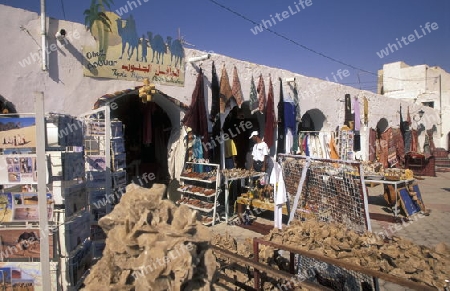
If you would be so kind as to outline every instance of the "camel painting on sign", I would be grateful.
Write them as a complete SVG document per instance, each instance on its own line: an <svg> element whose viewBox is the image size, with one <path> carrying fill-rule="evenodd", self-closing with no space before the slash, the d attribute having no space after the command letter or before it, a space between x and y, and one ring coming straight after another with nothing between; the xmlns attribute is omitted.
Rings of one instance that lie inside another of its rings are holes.
<svg viewBox="0 0 450 291"><path fill-rule="evenodd" d="M167 45L170 51L170 57L171 63L176 67L180 67L184 58L184 49L181 40L178 39L172 40L172 37L168 36L167 39ZM173 60L176 63L174 64L173 64Z"/></svg>
<svg viewBox="0 0 450 291"><path fill-rule="evenodd" d="M184 71L181 69L184 67L185 55L183 41L180 37L176 38L169 36L163 36L147 28L141 31L136 24L135 19L132 14L122 18L113 12L105 11L104 13L110 26L110 31L102 31L107 35L102 38L94 37L97 43L101 40L108 43L87 46L83 47L84 61L84 76L91 77L98 77L138 81L142 81L146 78L150 79L152 83L167 85L184 86Z"/></svg>
<svg viewBox="0 0 450 291"><path fill-rule="evenodd" d="M158 35L153 36L152 32L147 32L149 42L153 52L152 55L152 64L155 60L155 54L156 56L156 64L160 64L160 60L162 65L163 63L164 65L164 55L166 52L166 45L163 40L162 36Z"/></svg>
<svg viewBox="0 0 450 291"><path fill-rule="evenodd" d="M122 40L122 46L121 55L118 59L122 59L126 48L128 47L127 51L128 59L129 61L136 50L135 58L138 62L138 45L139 39L138 35L136 31L136 24L134 19L131 13L128 18L124 20L120 19L116 19L118 32ZM123 22L125 22L125 26L121 26Z"/></svg>

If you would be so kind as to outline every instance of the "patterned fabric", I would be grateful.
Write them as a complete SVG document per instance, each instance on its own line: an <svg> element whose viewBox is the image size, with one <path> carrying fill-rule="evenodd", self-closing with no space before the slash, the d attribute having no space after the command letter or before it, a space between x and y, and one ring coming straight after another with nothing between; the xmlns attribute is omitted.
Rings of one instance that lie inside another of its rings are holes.
<svg viewBox="0 0 450 291"><path fill-rule="evenodd" d="M345 115L345 119L344 124L350 127L350 122L353 121L353 117L351 111L351 99L350 94L345 94L345 107L344 111Z"/></svg>
<svg viewBox="0 0 450 291"><path fill-rule="evenodd" d="M257 89L258 95L258 110L262 113L264 113L265 106L266 100L265 86L262 74L260 74L259 81Z"/></svg>
<svg viewBox="0 0 450 291"><path fill-rule="evenodd" d="M417 130L413 129L411 131L412 138L411 139L411 147L410 151L413 152L418 152L418 143L419 145L418 138L418 134Z"/></svg>
<svg viewBox="0 0 450 291"><path fill-rule="evenodd" d="M404 139L400 129L396 128L397 129L392 129L392 137L394 145L396 149L396 153L397 159L399 162L400 163L395 166L399 167L402 167L404 164L405 149L404 146Z"/></svg>
<svg viewBox="0 0 450 291"><path fill-rule="evenodd" d="M241 108L242 103L244 102L242 93L241 84L238 75L236 66L234 66L233 73L233 79L232 90L232 94L239 108Z"/></svg>
<svg viewBox="0 0 450 291"><path fill-rule="evenodd" d="M250 110L252 114L258 110L258 101L257 92L253 76L252 76L251 80L250 95Z"/></svg>
<svg viewBox="0 0 450 291"><path fill-rule="evenodd" d="M369 161L371 162L375 162L376 160L376 144L377 134L375 129L371 128L370 127L369 136Z"/></svg>
<svg viewBox="0 0 450 291"><path fill-rule="evenodd" d="M220 113L225 113L225 110L228 103L233 94L232 95L232 90L229 82L229 78L224 64L222 71L220 83L220 94L219 92L220 100Z"/></svg>
<svg viewBox="0 0 450 291"><path fill-rule="evenodd" d="M218 114L220 110L220 89L219 82L214 61L212 63L212 69L211 90L211 100L210 121L214 123L218 118Z"/></svg>
<svg viewBox="0 0 450 291"><path fill-rule="evenodd" d="M368 126L368 100L365 96L364 98L364 122L365 126Z"/></svg>
<svg viewBox="0 0 450 291"><path fill-rule="evenodd" d="M274 102L274 98L273 85L271 80L270 78L269 86L269 90L267 103L265 125L264 140L270 149L274 143L274 129L275 121Z"/></svg>

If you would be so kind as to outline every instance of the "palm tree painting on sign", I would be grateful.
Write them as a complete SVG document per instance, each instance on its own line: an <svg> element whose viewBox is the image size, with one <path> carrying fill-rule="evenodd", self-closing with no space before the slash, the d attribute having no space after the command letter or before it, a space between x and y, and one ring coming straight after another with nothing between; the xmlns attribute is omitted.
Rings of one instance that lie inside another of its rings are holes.
<svg viewBox="0 0 450 291"><path fill-rule="evenodd" d="M111 21L105 13L106 10L104 4L110 9L110 4L113 4L113 0L92 0L90 8L85 10L83 14L85 15L85 25L87 30L91 32L98 42L99 48L98 46L99 51L98 60L105 60L108 47L109 39L109 34L111 31Z"/></svg>

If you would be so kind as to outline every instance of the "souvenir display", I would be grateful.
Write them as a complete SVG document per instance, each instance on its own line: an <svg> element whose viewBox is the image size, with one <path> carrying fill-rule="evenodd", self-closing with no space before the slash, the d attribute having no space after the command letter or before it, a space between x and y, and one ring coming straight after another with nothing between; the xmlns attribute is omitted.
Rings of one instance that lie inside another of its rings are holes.
<svg viewBox="0 0 450 291"><path fill-rule="evenodd" d="M201 220L204 225L214 225L219 219L217 212L218 203L217 201L220 184L219 165L206 163L195 163L187 162L183 170L180 178L181 180L181 185L177 190L183 195L176 203L181 205L182 204L186 205L191 208L198 210L201 214ZM207 168L211 171L206 171Z"/></svg>

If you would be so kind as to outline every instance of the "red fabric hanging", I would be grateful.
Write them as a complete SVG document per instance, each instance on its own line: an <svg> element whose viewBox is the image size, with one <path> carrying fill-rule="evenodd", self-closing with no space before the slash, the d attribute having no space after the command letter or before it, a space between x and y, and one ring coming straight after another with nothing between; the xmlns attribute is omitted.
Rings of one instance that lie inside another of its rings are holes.
<svg viewBox="0 0 450 291"><path fill-rule="evenodd" d="M222 69L221 77L220 82L220 94L219 92L220 98L220 113L225 113L226 106L227 106L229 101L233 94L232 95L232 90L230 84L228 75L225 66L225 64Z"/></svg>
<svg viewBox="0 0 450 291"><path fill-rule="evenodd" d="M242 103L244 102L242 92L240 81L238 75L236 66L234 66L233 73L233 79L232 90L232 94L239 108L241 108Z"/></svg>
<svg viewBox="0 0 450 291"><path fill-rule="evenodd" d="M258 95L258 108L261 113L264 113L265 106L266 100L265 86L262 74L260 74L259 81L257 89Z"/></svg>
<svg viewBox="0 0 450 291"><path fill-rule="evenodd" d="M208 137L207 112L206 112L204 92L204 76L201 68L197 78L197 79L195 88L193 92L191 101L191 105L188 111L182 121L185 126L191 127L194 134L202 137L202 141L206 144ZM208 158L208 153L206 150L203 154L203 158Z"/></svg>
<svg viewBox="0 0 450 291"><path fill-rule="evenodd" d="M274 96L273 87L271 79L270 78L269 89L268 98L267 100L265 124L264 139L264 140L270 149L271 148L274 142L274 125L275 121L274 102Z"/></svg>

